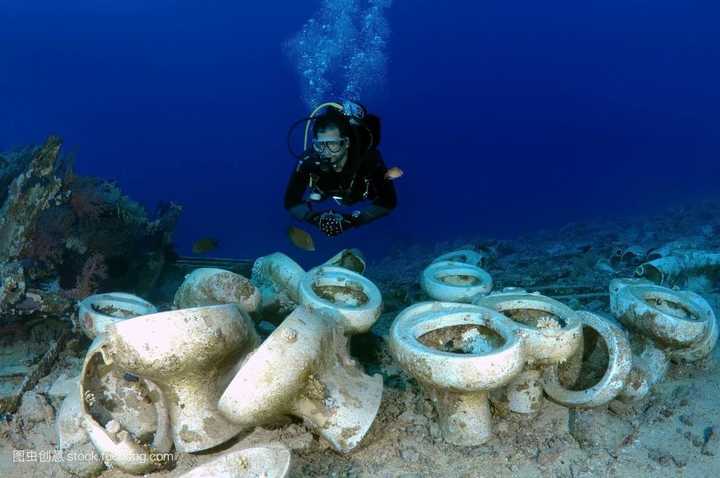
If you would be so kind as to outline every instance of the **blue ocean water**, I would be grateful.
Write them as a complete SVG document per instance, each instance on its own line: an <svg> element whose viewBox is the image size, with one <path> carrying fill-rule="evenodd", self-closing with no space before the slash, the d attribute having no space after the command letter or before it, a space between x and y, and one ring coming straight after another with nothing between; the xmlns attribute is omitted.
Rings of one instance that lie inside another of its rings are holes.
<svg viewBox="0 0 720 478"><path fill-rule="evenodd" d="M713 1L537 1L433 2L426 0L395 0L380 11L388 37L377 45L387 61L384 75L374 63L353 63L354 71L379 81L368 83L360 100L383 119L383 153L388 166L400 166L406 174L396 182L400 204L391 216L332 240L317 237L322 258L342 247L356 246L372 256L405 244L480 235L500 236L578 221L661 210L674 203L720 197L720 91L720 30L716 29L720 6ZM0 150L42 141L51 132L63 136L66 151L76 153L78 172L117 180L124 192L153 209L157 202L171 200L185 207L175 238L181 252L188 253L193 240L211 235L221 240L217 255L249 258L279 250L303 261L317 262L312 254L293 249L285 234L290 221L281 201L294 162L285 145L288 125L309 113L303 75L286 46L324 5L330 5L330 32L346 32L351 24L362 25L368 1L338 0L292 2L88 1L0 1ZM333 54L330 43L306 44L306 51ZM342 93L349 78L330 78L330 90Z"/></svg>

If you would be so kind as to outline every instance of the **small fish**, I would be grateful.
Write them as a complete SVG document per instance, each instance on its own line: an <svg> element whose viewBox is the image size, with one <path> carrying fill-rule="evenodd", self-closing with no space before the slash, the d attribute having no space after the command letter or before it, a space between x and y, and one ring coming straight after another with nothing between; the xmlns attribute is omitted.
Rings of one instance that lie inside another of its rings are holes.
<svg viewBox="0 0 720 478"><path fill-rule="evenodd" d="M198 240L193 243L192 250L193 254L202 254L210 252L214 250L218 247L219 244L216 238L207 237Z"/></svg>
<svg viewBox="0 0 720 478"><path fill-rule="evenodd" d="M303 230L295 226L291 226L288 230L288 236L293 244L294 245L299 248L306 251L315 251L315 247L314 242L310 234Z"/></svg>
<svg viewBox="0 0 720 478"><path fill-rule="evenodd" d="M386 171L384 178L390 180L394 180L401 177L404 173L399 167L395 166Z"/></svg>

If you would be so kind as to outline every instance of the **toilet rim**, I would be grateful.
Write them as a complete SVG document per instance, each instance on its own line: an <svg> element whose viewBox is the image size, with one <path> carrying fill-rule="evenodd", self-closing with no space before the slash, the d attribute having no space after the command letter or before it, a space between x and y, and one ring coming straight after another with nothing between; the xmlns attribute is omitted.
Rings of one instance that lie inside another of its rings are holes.
<svg viewBox="0 0 720 478"><path fill-rule="evenodd" d="M453 261L438 261L430 264L425 270L422 277L431 284L448 288L452 288L466 290L475 288L484 290L492 286L492 278L490 274L480 267L472 264ZM445 277L449 276L466 275L479 279L480 284L474 285L462 285L443 282L437 278L440 275Z"/></svg>
<svg viewBox="0 0 720 478"><path fill-rule="evenodd" d="M546 333L550 331L555 331L564 333L571 332L575 329L581 326L581 321L574 310L568 306L556 300L549 297L527 293L502 293L500 294L487 296L476 299L475 304L488 307L496 311L505 317L518 330L537 333L541 332ZM515 320L503 313L508 310L523 310L537 310L551 314L561 320L560 328L554 329L540 329Z"/></svg>
<svg viewBox="0 0 720 478"><path fill-rule="evenodd" d="M523 343L517 336L514 329L505 317L487 307L446 302L424 302L409 307L399 314L392 326L390 332L391 347L395 349L397 359L413 370L412 374L434 385L441 383L449 388L461 391L476 391L502 386L521 370L524 364L523 351ZM490 352L481 354L445 352L423 344L419 339L423 335L432 331L456 326L459 325L477 325L490 328L504 339L504 343ZM421 363L420 368L411 366L415 363ZM502 370L502 376L498 377L498 370Z"/></svg>
<svg viewBox="0 0 720 478"><path fill-rule="evenodd" d="M590 408L606 404L619 395L623 389L628 375L633 365L632 353L630 343L625 334L624 330L613 322L593 313L585 311L577 311L583 326L591 328L596 331L604 341L608 350L608 365L603 376L595 385L583 390L571 390L564 387L560 384L557 364L546 367L543 375L544 389L547 395L554 401L565 406Z"/></svg>
<svg viewBox="0 0 720 478"><path fill-rule="evenodd" d="M372 311L380 308L382 304L382 296L376 285L371 281L360 274L341 267L333 266L318 266L308 271L303 278L300 284L301 297L305 297L305 293L314 300L326 305L330 308L342 311L347 310L355 312L366 311ZM333 285L358 285L367 299L367 301L358 305L351 305L330 301L318 295L312 287L318 285L322 286Z"/></svg>
<svg viewBox="0 0 720 478"><path fill-rule="evenodd" d="M149 392L157 397L154 406L156 414L157 424L152 443L146 444L150 448L160 453L165 453L171 450L173 443L171 435L171 427L166 399L158 385L146 377L138 377L148 388ZM92 415L88 407L85 383L89 365L95 355L100 355L101 359L105 365L112 365L112 362L108 362L105 351L107 340L106 336L99 336L93 340L86 355L78 382L78 392L81 405L81 411L83 427L92 426L109 436L102 425ZM113 443L117 442L112 438Z"/></svg>
<svg viewBox="0 0 720 478"><path fill-rule="evenodd" d="M117 320L122 320L126 318L119 317L96 310L93 306L106 305L118 306L120 304L127 307L131 312L135 313L139 311L138 316L154 313L158 310L154 305L138 296L132 294L121 292L112 292L108 293L96 294L85 298L79 303L79 307L87 307L91 312L97 316Z"/></svg>
<svg viewBox="0 0 720 478"><path fill-rule="evenodd" d="M677 321L695 324L709 321L710 319L707 308L703 306L702 302L697 300L697 297L687 291L679 291L656 285L639 285L631 284L619 290L619 294L627 293L650 308L662 315ZM648 302L648 294L671 303L674 305L679 305L686 309L690 316L689 318L682 317L659 308Z"/></svg>

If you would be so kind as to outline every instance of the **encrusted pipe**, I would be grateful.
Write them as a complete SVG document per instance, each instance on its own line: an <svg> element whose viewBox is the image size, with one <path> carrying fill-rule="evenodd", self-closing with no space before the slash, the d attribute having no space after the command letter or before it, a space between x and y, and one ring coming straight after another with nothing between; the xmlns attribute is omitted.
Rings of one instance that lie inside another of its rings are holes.
<svg viewBox="0 0 720 478"><path fill-rule="evenodd" d="M425 392L433 401L439 416L439 424L445 440L458 446L474 446L484 443L492 437L492 424L488 398L489 391L507 384L521 372L525 361L523 342L515 335L515 330L506 318L489 308L474 305L444 302L424 302L408 307L397 316L390 330L389 343L391 353L403 369L420 383Z"/></svg>
<svg viewBox="0 0 720 478"><path fill-rule="evenodd" d="M635 271L635 276L647 279L657 284L666 286L675 285L681 279L688 279L694 277L711 274L717 276L720 271L720 253L716 253L707 251L676 251L671 255L664 256L642 264L637 267Z"/></svg>
<svg viewBox="0 0 720 478"><path fill-rule="evenodd" d="M345 453L355 448L365 435L375 419L382 397L382 379L381 375L367 376L347 354L347 342L344 329L335 316L329 316L319 311L312 312L303 306L298 306L245 361L220 398L218 407L225 417L242 428L248 428L276 421L282 417L292 415L302 418L309 427L321 435L335 450Z"/></svg>

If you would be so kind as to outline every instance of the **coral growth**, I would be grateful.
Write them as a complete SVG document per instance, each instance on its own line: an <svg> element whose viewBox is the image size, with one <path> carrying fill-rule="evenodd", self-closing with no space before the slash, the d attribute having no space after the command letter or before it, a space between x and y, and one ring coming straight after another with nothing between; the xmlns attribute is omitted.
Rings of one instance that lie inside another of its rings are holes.
<svg viewBox="0 0 720 478"><path fill-rule="evenodd" d="M103 254L96 253L89 257L86 261L76 280L76 284L74 288L69 290L64 291L65 295L73 299L78 300L82 299L90 295L96 291L103 280L107 279L107 269Z"/></svg>
<svg viewBox="0 0 720 478"><path fill-rule="evenodd" d="M0 311L7 312L7 316L42 316L49 303L58 314L71 308L73 299L85 297L100 288L115 288L143 294L152 289L165 264L166 257L172 253L172 233L181 210L179 206L172 204L162 209L151 219L142 205L125 196L115 183L98 178L79 175L73 169L73 159L60 154L62 140L51 136L44 145L0 155L0 187L8 185L0 191L0 263L21 264L28 291L42 295L42 300L28 300L24 297L17 297L11 302L0 299ZM54 291L45 291L45 284L58 284ZM5 279L0 270L0 284ZM22 311L18 304L24 304Z"/></svg>

